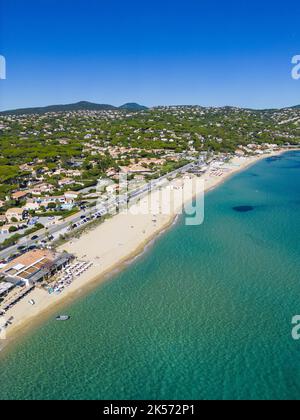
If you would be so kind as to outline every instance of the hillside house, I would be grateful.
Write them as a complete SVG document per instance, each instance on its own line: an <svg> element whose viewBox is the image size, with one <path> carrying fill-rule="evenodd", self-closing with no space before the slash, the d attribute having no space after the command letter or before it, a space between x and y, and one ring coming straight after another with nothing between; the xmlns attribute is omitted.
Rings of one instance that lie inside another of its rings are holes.
<svg viewBox="0 0 300 420"><path fill-rule="evenodd" d="M10 223L15 220L17 220L19 222L25 220L25 219L27 215L27 211L23 208L12 208L8 210L7 210L5 214L7 222Z"/></svg>

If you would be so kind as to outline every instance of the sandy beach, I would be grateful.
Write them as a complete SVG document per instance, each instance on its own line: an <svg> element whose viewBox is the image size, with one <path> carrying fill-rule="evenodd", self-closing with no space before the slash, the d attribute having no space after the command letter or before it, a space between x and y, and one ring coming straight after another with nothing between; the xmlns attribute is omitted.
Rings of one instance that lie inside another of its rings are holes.
<svg viewBox="0 0 300 420"><path fill-rule="evenodd" d="M62 246L58 251L66 251L73 254L80 260L84 260L93 263L92 267L76 280L62 293L58 295L54 294L50 295L44 290L37 288L6 313L6 318L14 317L13 325L7 329L7 339L0 342L2 348L34 326L42 323L44 319L59 312L64 306L83 294L106 281L114 273L135 257L143 252L146 246L158 237L160 233L169 228L174 222L180 209L175 208L168 214L132 214L129 210L128 214L117 214L94 229L84 234L78 239L74 239ZM236 173L271 155L267 154L251 157L234 158L218 170L210 170L197 179L203 180L205 192L214 188ZM140 204L145 204L150 198L153 203L160 201L161 190L157 190L141 199ZM183 177L172 181L171 186L162 187L179 191L184 180ZM191 202L194 196L201 193L201 182L197 190L185 195L185 202ZM36 302L32 307L28 302L31 298ZM273 153L273 155L282 154L282 150Z"/></svg>

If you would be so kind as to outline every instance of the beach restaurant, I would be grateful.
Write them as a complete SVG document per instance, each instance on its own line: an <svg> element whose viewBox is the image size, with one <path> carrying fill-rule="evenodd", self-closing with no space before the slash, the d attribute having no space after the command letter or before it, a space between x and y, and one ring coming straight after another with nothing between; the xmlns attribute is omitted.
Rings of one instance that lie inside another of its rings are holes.
<svg viewBox="0 0 300 420"><path fill-rule="evenodd" d="M2 281L4 282L0 282L0 300L8 294L15 286L13 283L6 282Z"/></svg>
<svg viewBox="0 0 300 420"><path fill-rule="evenodd" d="M68 263L74 259L73 255L66 253L57 253L51 250L43 249L38 249L27 252L16 258L0 270L0 274L2 274L7 282L15 284L24 284L28 286L43 282L65 267Z"/></svg>

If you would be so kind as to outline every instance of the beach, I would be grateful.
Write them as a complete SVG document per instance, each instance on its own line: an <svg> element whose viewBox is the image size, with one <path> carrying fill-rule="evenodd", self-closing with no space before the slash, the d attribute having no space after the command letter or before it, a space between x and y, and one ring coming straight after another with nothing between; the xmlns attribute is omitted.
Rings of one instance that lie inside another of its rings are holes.
<svg viewBox="0 0 300 420"><path fill-rule="evenodd" d="M132 214L132 212L117 214L92 230L82 235L79 239L74 239L60 247L59 251L65 251L75 255L77 259L87 261L93 264L91 268L78 278L59 295L54 294L50 295L44 290L37 288L6 313L6 318L14 317L13 325L7 329L7 340L3 340L1 344L8 344L30 328L43 322L43 320L51 314L55 314L67 304L91 289L102 284L115 272L122 269L122 267L144 251L146 246L153 241L163 232L171 226L180 212L178 208L173 208L169 214ZM218 170L210 170L198 178L204 182L204 188L206 192L216 187L236 173L267 157L284 153L280 150L271 154L267 154L250 157L236 157ZM151 197L147 196L140 200L145 202L150 198L152 202L158 201L162 190L157 190L150 193ZM200 183L197 191L192 191L184 197L186 203L191 202L194 196L200 194L202 189ZM179 189L183 178L172 181L171 185ZM31 306L28 302L31 298L36 304Z"/></svg>

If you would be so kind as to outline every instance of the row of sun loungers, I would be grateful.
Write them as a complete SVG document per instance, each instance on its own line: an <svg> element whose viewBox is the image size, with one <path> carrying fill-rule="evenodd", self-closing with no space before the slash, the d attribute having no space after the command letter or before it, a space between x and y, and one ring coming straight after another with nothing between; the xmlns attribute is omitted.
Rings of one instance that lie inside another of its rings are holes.
<svg viewBox="0 0 300 420"><path fill-rule="evenodd" d="M64 275L53 285L49 291L49 293L61 293L64 289L72 284L76 277L80 277L83 274L93 266L93 262L78 262L76 263L65 267L64 271Z"/></svg>
<svg viewBox="0 0 300 420"><path fill-rule="evenodd" d="M1 310L5 312L12 308L14 306L21 300L27 296L33 289L34 291L35 286L32 286L28 288L25 287L22 291L17 293L11 297L9 301L5 302L1 307Z"/></svg>

